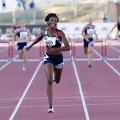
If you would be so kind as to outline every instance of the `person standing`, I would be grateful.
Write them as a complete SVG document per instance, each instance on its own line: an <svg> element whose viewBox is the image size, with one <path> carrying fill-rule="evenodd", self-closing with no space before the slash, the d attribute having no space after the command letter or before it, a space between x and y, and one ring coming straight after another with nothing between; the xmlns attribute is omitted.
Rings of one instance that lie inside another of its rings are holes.
<svg viewBox="0 0 120 120"><path fill-rule="evenodd" d="M59 22L59 18L58 18L57 14L53 13L49 13L45 18L45 20L47 23L47 28L44 30L42 30L40 35L30 46L26 48L28 50L34 45L40 41L43 40L44 43L46 47L46 54L44 56L44 60L43 58L44 63L45 71L47 79L47 94L49 106L48 113L52 113L54 112L53 105L53 92L52 85L53 87L53 82L59 83L61 78L63 67L64 64L62 51L69 51L70 49L70 47L65 35L63 31L59 30L57 27L57 23ZM63 46L62 44L63 42Z"/></svg>
<svg viewBox="0 0 120 120"><path fill-rule="evenodd" d="M90 17L89 22L87 25L86 24L82 31L83 41L84 51L85 53L88 57L88 67L92 67L91 63L92 61L92 52L94 44L93 34L95 34L95 35L98 40L98 37L95 30L95 25L93 25L93 19L91 18Z"/></svg>
<svg viewBox="0 0 120 120"><path fill-rule="evenodd" d="M25 71L26 71L26 64L27 60L26 49L25 49L27 46L27 42L30 38L31 40L31 35L29 29L28 30L25 26L25 21L23 18L20 22L20 27L16 29L15 30L13 36L13 40L18 43L16 43L16 48L19 52L19 58L22 59L23 59L23 65L22 70Z"/></svg>

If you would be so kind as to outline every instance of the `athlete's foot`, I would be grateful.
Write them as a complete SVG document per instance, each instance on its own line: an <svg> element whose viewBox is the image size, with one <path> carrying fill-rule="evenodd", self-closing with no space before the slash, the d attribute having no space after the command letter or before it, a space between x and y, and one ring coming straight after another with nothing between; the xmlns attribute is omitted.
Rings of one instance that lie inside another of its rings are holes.
<svg viewBox="0 0 120 120"><path fill-rule="evenodd" d="M88 64L89 69L91 67L93 66L90 64Z"/></svg>
<svg viewBox="0 0 120 120"><path fill-rule="evenodd" d="M26 71L26 67L24 65L22 68L23 71Z"/></svg>
<svg viewBox="0 0 120 120"><path fill-rule="evenodd" d="M53 106L50 106L48 110L48 113L53 113L54 111Z"/></svg>

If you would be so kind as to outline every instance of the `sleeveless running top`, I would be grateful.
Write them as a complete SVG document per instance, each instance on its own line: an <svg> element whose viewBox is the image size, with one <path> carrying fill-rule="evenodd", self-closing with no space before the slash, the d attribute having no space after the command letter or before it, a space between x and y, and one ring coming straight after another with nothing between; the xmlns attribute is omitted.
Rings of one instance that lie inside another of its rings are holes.
<svg viewBox="0 0 120 120"><path fill-rule="evenodd" d="M93 35L94 33L94 26L93 25L91 26L92 25L87 25L86 29L85 30L85 34L88 35Z"/></svg>
<svg viewBox="0 0 120 120"><path fill-rule="evenodd" d="M62 43L62 41L60 37L59 38L58 33L59 29L56 29L55 33L53 35L49 35L48 30L47 28L46 30L43 37L43 41L47 48L48 47L57 48L61 47Z"/></svg>
<svg viewBox="0 0 120 120"><path fill-rule="evenodd" d="M26 29L20 29L18 33L17 34L18 37L21 38L26 38L28 35L28 33Z"/></svg>

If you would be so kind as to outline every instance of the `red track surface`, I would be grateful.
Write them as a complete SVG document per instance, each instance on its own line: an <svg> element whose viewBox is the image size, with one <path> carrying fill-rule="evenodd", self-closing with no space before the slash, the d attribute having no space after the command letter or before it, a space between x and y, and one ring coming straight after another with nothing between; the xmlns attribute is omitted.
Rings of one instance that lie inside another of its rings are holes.
<svg viewBox="0 0 120 120"><path fill-rule="evenodd" d="M2 69L1 69L0 74L0 120L119 120L120 118L120 86L119 88L120 82L120 76L103 60L93 61L93 67L88 69L86 60L75 61L69 60L71 61L65 61L65 63L61 81L59 85L53 84L54 94L54 106L55 112L52 114L48 114L47 111L48 107L48 103L46 93L46 77L44 71L44 66L38 62L28 62L27 67L27 71L23 72L21 69L22 63L20 62L11 62ZM76 47L76 51L75 56L77 58L85 58L82 47ZM120 65L119 61L108 61L118 72L120 75ZM39 53L34 52L39 50L32 48L29 53L29 58L36 58L35 53L38 55L37 57L39 58ZM64 53L65 58L71 58L69 51ZM0 68L2 67L9 62L0 62ZM102 48L96 47L97 52L100 53ZM98 57L94 52L94 57L98 59ZM13 53L16 55L16 52Z"/></svg>

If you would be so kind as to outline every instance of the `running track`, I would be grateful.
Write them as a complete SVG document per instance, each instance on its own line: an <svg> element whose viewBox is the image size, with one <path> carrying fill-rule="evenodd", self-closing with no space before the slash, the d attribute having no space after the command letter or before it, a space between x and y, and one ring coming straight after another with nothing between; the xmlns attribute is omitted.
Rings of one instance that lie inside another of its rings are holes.
<svg viewBox="0 0 120 120"><path fill-rule="evenodd" d="M8 61L0 62L0 116L0 120L119 120L120 116L120 86L119 88L120 82L120 61L115 61L97 60L93 61L93 67L88 69L87 65L87 61L82 59L78 60L73 60L69 52L64 52L65 63L61 81L59 85L53 84L54 94L54 107L55 111L52 115L47 113L48 108L48 104L46 94L46 79L44 71L44 67L41 61L29 61L27 65L27 71L23 72L21 69L22 63L20 62L16 62ZM82 47L77 46L75 50L75 56L73 57L79 58L85 58ZM37 54L38 48L33 48L28 52L29 58L37 58L38 52ZM100 51L101 53L101 47L95 47L94 58L100 58L101 56ZM1 56L3 57L8 52L4 51ZM14 58L17 54L14 50ZM114 53L114 49L109 50Z"/></svg>

